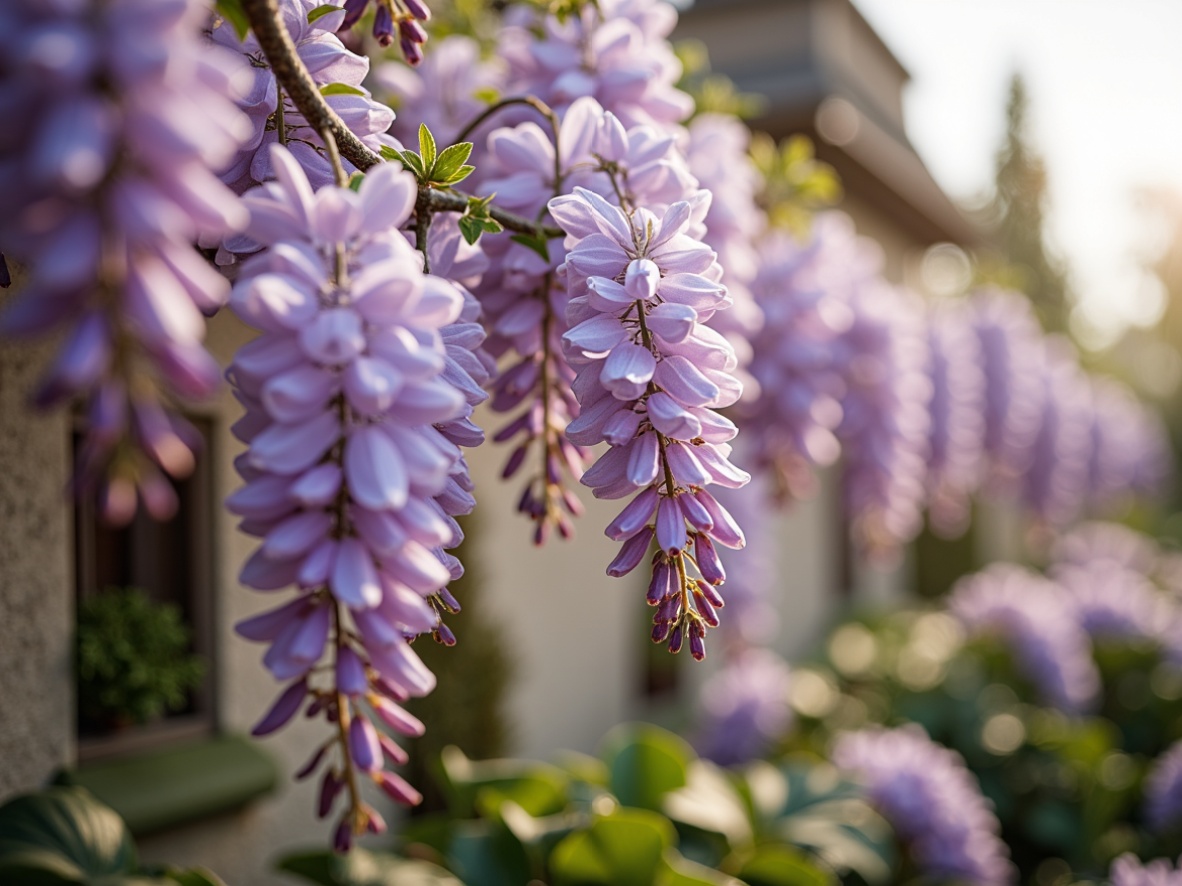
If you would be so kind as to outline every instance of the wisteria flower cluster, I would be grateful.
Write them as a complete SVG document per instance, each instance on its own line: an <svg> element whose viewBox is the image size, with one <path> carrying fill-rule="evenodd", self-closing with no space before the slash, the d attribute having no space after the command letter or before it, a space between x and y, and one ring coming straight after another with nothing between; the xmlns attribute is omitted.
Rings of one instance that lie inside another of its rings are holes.
<svg viewBox="0 0 1182 886"><path fill-rule="evenodd" d="M911 724L895 729L876 728L840 735L831 755L835 765L855 775L865 784L870 800L890 822L925 875L937 881L989 884L1013 883L1017 874L1009 861L1007 848L1000 838L998 821L960 755L932 741L920 726Z"/></svg>
<svg viewBox="0 0 1182 886"><path fill-rule="evenodd" d="M616 499L639 493L607 528L609 537L624 544L607 571L615 577L629 573L645 559L655 537L657 547L647 599L657 609L652 638L677 653L688 638L692 656L703 658L706 628L716 626L722 600L716 589L725 579L714 543L737 549L745 544L742 531L706 488L710 483L737 489L750 478L728 460L735 426L714 410L737 402L742 389L732 374L736 359L727 341L702 323L725 303L726 288L703 275L714 263L714 252L685 233L694 220L695 204L676 202L660 217L645 208L620 209L589 190L577 189L574 194L550 201L550 212L567 234L568 253L564 271L571 298L568 315L571 328L564 337L568 358L578 371L573 385L583 411L567 432L581 446L606 441L611 447L581 478L599 498Z"/></svg>
<svg viewBox="0 0 1182 886"><path fill-rule="evenodd" d="M430 21L431 11L421 0L374 0L374 14L372 34L381 46L385 47L393 44L395 29L397 30L400 49L407 62L412 65L418 65L424 59L422 46L427 41L427 33L420 22ZM340 25L341 31L353 27L365 13L372 0L344 0L344 18Z"/></svg>
<svg viewBox="0 0 1182 886"><path fill-rule="evenodd" d="M34 397L39 406L51 406L80 395L88 405L88 425L75 483L84 490L99 487L102 513L115 524L131 519L139 498L153 517L167 518L175 508L175 492L165 476L182 477L194 468L194 434L169 405L170 398L198 399L209 395L218 384L219 368L203 347L204 317L222 305L229 286L191 247L199 237L219 237L245 223L243 210L215 176L250 130L233 103L242 90L244 72L232 56L207 50L200 35L207 7L196 0L49 3L20 1L0 8L0 98L10 122L0 134L0 180L6 208L0 216L0 251L32 266L31 278L0 318L0 332L28 337L62 329L66 338Z"/></svg>
<svg viewBox="0 0 1182 886"><path fill-rule="evenodd" d="M281 90L254 33L241 40L227 21L212 31L213 42L244 55L254 79L239 104L254 128L231 164L222 171L221 178L238 193L275 177L270 147L274 144L285 145L304 169L314 189L334 182L334 172L322 137ZM294 43L299 57L328 104L354 134L376 153L384 146L401 147L396 140L385 134L395 119L393 110L374 100L363 84L370 68L368 59L347 49L334 32L340 26L345 13L338 11L309 20L311 13L322 5L313 0L285 0L280 6L283 24ZM355 169L345 161L347 173Z"/></svg>
<svg viewBox="0 0 1182 886"><path fill-rule="evenodd" d="M997 636L1012 649L1024 676L1033 684L1045 701L1067 712L1082 712L1092 703L1100 689L1100 677L1092 658L1092 647L1087 633L1079 622L1070 596L1058 585L1024 568L1008 563L999 563L957 582L948 603L948 610L963 623L970 636Z"/></svg>
<svg viewBox="0 0 1182 886"><path fill-rule="evenodd" d="M413 178L394 165L380 165L367 175L358 190L329 186L314 193L294 155L276 146L271 160L278 179L244 198L252 214L248 234L267 249L246 263L231 295L234 311L262 334L238 352L228 373L247 412L233 430L249 447L236 463L246 483L228 499L227 507L244 518L240 528L264 541L242 570L242 584L264 591L296 585L298 597L237 626L242 636L270 644L263 663L288 686L254 732L262 735L281 727L309 700L311 713L323 715L338 733L320 749L300 775L308 776L326 761L335 744L338 758L322 774L319 813L326 816L340 792L347 789L350 804L338 823L336 845L345 850L355 835L384 828L377 812L360 798L358 781L370 778L395 800L414 804L419 795L384 764L405 762L405 753L374 727L375 718L402 734L419 734L422 726L398 705L432 690L435 680L408 644L418 634L433 632L440 641L454 642L439 615L459 607L445 588L455 571L442 549L460 541L453 515L471 509L470 485L459 449L443 431L471 410L461 393L447 379L446 329L462 315L463 297L450 283L421 273L421 259L398 229L409 217L417 192ZM320 669L327 646L332 668Z"/></svg>

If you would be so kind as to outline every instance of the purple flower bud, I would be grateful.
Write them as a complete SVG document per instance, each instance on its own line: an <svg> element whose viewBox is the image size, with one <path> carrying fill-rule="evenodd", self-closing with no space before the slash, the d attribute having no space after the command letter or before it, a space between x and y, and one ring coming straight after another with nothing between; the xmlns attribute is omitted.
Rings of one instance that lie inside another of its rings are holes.
<svg viewBox="0 0 1182 886"><path fill-rule="evenodd" d="M372 807L367 804L362 804L361 809L366 821L366 828L368 832L377 835L384 834L387 830L387 825L383 817Z"/></svg>
<svg viewBox="0 0 1182 886"><path fill-rule="evenodd" d="M672 631L669 637L667 648L670 653L675 654L679 653L683 644L683 629L682 625L677 625Z"/></svg>
<svg viewBox="0 0 1182 886"><path fill-rule="evenodd" d="M693 599L695 607L705 623L711 627L717 627L719 624L719 618L713 607L700 590L700 583L699 588L694 590Z"/></svg>
<svg viewBox="0 0 1182 886"><path fill-rule="evenodd" d="M347 646L342 646L338 652L336 663L336 689L348 696L353 697L361 695L368 691L369 685L364 664L361 659L353 649Z"/></svg>
<svg viewBox="0 0 1182 886"><path fill-rule="evenodd" d="M654 624L651 633L652 642L658 644L663 643L669 635L671 628L671 623L667 621L662 621Z"/></svg>
<svg viewBox="0 0 1182 886"><path fill-rule="evenodd" d="M659 548L671 556L680 552L684 549L687 543L687 537L684 516L677 502L677 497L669 496L663 496L660 501L657 509L656 534Z"/></svg>
<svg viewBox="0 0 1182 886"><path fill-rule="evenodd" d="M339 823L334 834L333 847L335 852L343 854L348 853L352 847L353 841L353 833L346 814Z"/></svg>
<svg viewBox="0 0 1182 886"><path fill-rule="evenodd" d="M302 780L308 777L317 769L324 758L328 748L327 744L321 746L309 759L301 769L296 772L294 776L295 780Z"/></svg>
<svg viewBox="0 0 1182 886"><path fill-rule="evenodd" d="M252 735L259 737L272 733L287 724L298 711L308 690L306 679L300 679L293 683L281 694L268 712L252 730Z"/></svg>
<svg viewBox="0 0 1182 886"><path fill-rule="evenodd" d="M677 589L672 589L674 591L662 599L654 615L653 619L655 623L671 623L676 621L681 609L681 596Z"/></svg>
<svg viewBox="0 0 1182 886"><path fill-rule="evenodd" d="M614 577L620 577L629 573L642 561L647 553L654 534L651 528L646 527L640 532L628 539L623 545L619 553L607 568L607 575Z"/></svg>
<svg viewBox="0 0 1182 886"><path fill-rule="evenodd" d="M391 12L387 4L378 3L375 13L372 33L382 47L388 47L393 41L394 24Z"/></svg>
<svg viewBox="0 0 1182 886"><path fill-rule="evenodd" d="M662 558L654 568L646 596L647 603L651 606L657 606L671 591L674 570L670 563Z"/></svg>
<svg viewBox="0 0 1182 886"><path fill-rule="evenodd" d="M704 660L706 653L705 654L704 632L699 628L695 630L698 627L696 621L691 628L689 638L691 655L696 661L700 661Z"/></svg>
<svg viewBox="0 0 1182 886"><path fill-rule="evenodd" d="M354 26L361 18L369 4L370 0L345 0L344 7L345 13L340 30L346 30Z"/></svg>
<svg viewBox="0 0 1182 886"><path fill-rule="evenodd" d="M436 642L448 647L452 647L456 645L457 639L455 635L449 627L441 621L438 625L433 633L433 637Z"/></svg>
<svg viewBox="0 0 1182 886"><path fill-rule="evenodd" d="M413 19L401 19L398 24L398 27L401 40L412 43L421 44L425 43L427 39L427 33L419 23Z"/></svg>
<svg viewBox="0 0 1182 886"><path fill-rule="evenodd" d="M697 589L710 603L715 608L722 608L726 603L714 586L704 581L698 580L695 583Z"/></svg>
<svg viewBox="0 0 1182 886"><path fill-rule="evenodd" d="M397 802L407 805L416 805L422 801L422 795L398 775L387 771L382 771L374 776L380 788L390 797Z"/></svg>
<svg viewBox="0 0 1182 886"><path fill-rule="evenodd" d="M703 578L712 585L720 585L724 583L726 578L725 571L712 542L706 534L697 532L694 536L695 558ZM686 496L685 498L692 500L692 497Z"/></svg>
<svg viewBox="0 0 1182 886"><path fill-rule="evenodd" d="M417 19L421 21L429 21L431 17L431 11L422 0L401 0L405 8Z"/></svg>
<svg viewBox="0 0 1182 886"><path fill-rule="evenodd" d="M372 724L366 717L356 714L349 725L349 751L355 765L364 771L371 772L381 767L382 753L377 733Z"/></svg>
<svg viewBox="0 0 1182 886"><path fill-rule="evenodd" d="M335 769L330 769L323 774L318 797L317 816L323 818L327 816L336 798L344 786L344 782L339 776Z"/></svg>
<svg viewBox="0 0 1182 886"><path fill-rule="evenodd" d="M385 755L388 760L395 765L403 765L408 762L409 758L405 750L392 739L384 733L379 732L378 736L379 742Z"/></svg>
<svg viewBox="0 0 1182 886"><path fill-rule="evenodd" d="M382 698L371 699L371 703L379 717L390 727L401 734L411 737L421 736L425 731L424 724L397 704Z"/></svg>

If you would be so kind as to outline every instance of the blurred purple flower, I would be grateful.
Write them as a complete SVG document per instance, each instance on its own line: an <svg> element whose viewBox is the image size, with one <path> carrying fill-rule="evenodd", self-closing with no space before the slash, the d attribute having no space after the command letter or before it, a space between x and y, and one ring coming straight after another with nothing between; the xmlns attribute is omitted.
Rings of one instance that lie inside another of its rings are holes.
<svg viewBox="0 0 1182 886"><path fill-rule="evenodd" d="M791 673L788 664L771 650L753 648L744 650L732 658L703 685L699 698L695 746L703 757L725 766L740 764L756 759L765 754L790 728L793 716L789 700Z"/></svg>
<svg viewBox="0 0 1182 886"><path fill-rule="evenodd" d="M1177 828L1182 822L1182 741L1175 743L1153 761L1145 779L1144 794L1144 807L1146 820L1153 831L1160 834Z"/></svg>
<svg viewBox="0 0 1182 886"><path fill-rule="evenodd" d="M1144 863L1131 853L1125 853L1114 860L1109 873L1109 879L1113 886L1182 886L1182 867L1177 869L1168 859L1157 859Z"/></svg>
<svg viewBox="0 0 1182 886"><path fill-rule="evenodd" d="M1070 713L1080 712L1090 705L1100 691L1100 677L1092 657L1090 640L1079 620L1079 614L1066 590L1039 575L1014 564L997 563L980 572L962 579L955 585L948 603L949 612L962 621L971 636L998 636L1016 658L1020 672L1032 683L1044 701Z"/></svg>
<svg viewBox="0 0 1182 886"><path fill-rule="evenodd" d="M870 800L887 819L909 850L917 866L932 880L981 884L1003 884L1016 882L1016 872L1009 860L1007 846L1000 840L1000 824L960 755L932 741L918 724L910 724L894 729L875 728L839 735L831 757L838 767L855 775L865 784Z"/></svg>
<svg viewBox="0 0 1182 886"><path fill-rule="evenodd" d="M64 329L64 343L34 398L45 407L79 395L89 400L90 423L74 483L84 490L98 485L101 511L114 523L126 522L135 513L137 494L153 517L167 518L175 507L175 493L163 475L183 476L193 469L195 434L181 418L161 407L169 398L196 399L210 395L218 384L219 368L202 346L204 319L224 302L229 286L191 247L198 238L218 238L245 223L245 211L210 171L223 167L250 132L248 122L233 106L250 76L231 54L211 49L199 35L209 10L196 0L48 3L19 0L0 8L0 100L10 121L0 136L0 184L6 205L0 221L0 250L32 267L31 275L0 317L0 333L28 337Z"/></svg>

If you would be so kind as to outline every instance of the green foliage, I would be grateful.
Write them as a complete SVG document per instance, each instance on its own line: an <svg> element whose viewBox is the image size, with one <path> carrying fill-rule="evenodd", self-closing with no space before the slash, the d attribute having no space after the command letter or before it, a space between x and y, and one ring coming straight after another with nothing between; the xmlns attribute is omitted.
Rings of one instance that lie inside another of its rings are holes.
<svg viewBox="0 0 1182 886"><path fill-rule="evenodd" d="M110 589L84 599L77 612L76 663L79 708L83 720L99 726L122 722L143 722L186 706L188 693L201 683L205 667L199 657L190 653L191 636L176 606L154 603L139 589Z"/></svg>
<svg viewBox="0 0 1182 886"><path fill-rule="evenodd" d="M482 198L473 196L469 198L466 212L459 218L459 228L465 240L470 244L475 244L483 233L499 233L504 230L500 223L490 217L489 212L490 205L495 195L490 195Z"/></svg>
<svg viewBox="0 0 1182 886"><path fill-rule="evenodd" d="M282 858L276 865L278 870L293 874L320 886L462 886L461 882L444 869L423 861L403 859L387 853L372 852L361 848L355 848L345 855L326 850L292 854Z"/></svg>
<svg viewBox="0 0 1182 886"><path fill-rule="evenodd" d="M433 135L425 123L420 125L418 134L419 144L419 154L409 150L397 151L383 149L382 156L388 159L400 159L405 167L415 175L421 186L445 189L461 182L475 171L475 167L465 164L473 148L473 143L465 142L450 146L439 152Z"/></svg>
<svg viewBox="0 0 1182 886"><path fill-rule="evenodd" d="M307 20L310 25L326 15L342 10L344 7L340 5L328 4L322 4L309 11L307 15Z"/></svg>
<svg viewBox="0 0 1182 886"><path fill-rule="evenodd" d="M816 160L812 141L803 135L791 136L778 144L766 134L756 133L752 139L750 151L753 160L764 179L764 188L758 199L759 205L766 211L773 226L788 229L798 236L806 235L813 213L837 204L842 199L842 188L836 173L831 166Z"/></svg>
<svg viewBox="0 0 1182 886"><path fill-rule="evenodd" d="M86 790L76 787L55 787L36 793L17 796L0 807L0 883L24 886L188 886L226 886L221 880L207 870L166 868L157 872L145 872L137 867L136 852L129 830L118 814L98 801Z"/></svg>
<svg viewBox="0 0 1182 886"><path fill-rule="evenodd" d="M1003 837L1025 880L1049 862L1083 877L1102 878L1113 858L1126 851L1175 857L1182 849L1182 833L1164 840L1149 836L1140 818L1141 793L1148 764L1182 734L1182 672L1165 658L1161 649L1143 641L1097 643L1094 654L1104 684L1101 701L1090 716L1070 716L1043 705L1033 685L1024 678L1008 646L986 638L967 643L957 622L942 611L906 611L845 622L829 636L823 660L795 670L798 691L793 695L800 719L789 750L810 755L824 754L837 732L873 724L919 723L937 741L961 753L1001 820ZM816 767L801 771L801 777L816 778ZM798 831L790 835L794 843L808 843ZM849 821L857 817L833 815L827 818ZM869 832L863 827L852 847Z"/></svg>
<svg viewBox="0 0 1182 886"><path fill-rule="evenodd" d="M442 756L449 813L413 820L403 838L414 857L430 857L453 872L468 886L489 886L536 881L557 886L785 886L819 886L850 875L867 884L881 884L894 865L889 828L847 785L831 779L822 786L801 787L795 773L762 763L750 771L730 772L698 758L682 738L648 724L629 724L615 728L602 741L598 758L568 752L553 763L516 760L472 760L453 747Z"/></svg>
<svg viewBox="0 0 1182 886"><path fill-rule="evenodd" d="M1030 143L1028 129L1029 101L1024 81L1019 74L1012 78L1006 111L1007 129L1005 140L997 156L995 170L995 193L986 211L986 224L990 228L996 247L981 254L977 270L978 280L1018 289L1029 297L1045 328L1052 331L1066 331L1072 299L1064 267L1049 251L1045 238L1047 175L1044 163Z"/></svg>
<svg viewBox="0 0 1182 886"><path fill-rule="evenodd" d="M766 100L763 95L739 92L729 77L711 72L706 44L696 40L683 40L674 45L674 50L682 65L682 76L677 86L694 98L695 106L694 115L713 113L738 116L741 120L757 117L765 108Z"/></svg>
<svg viewBox="0 0 1182 886"><path fill-rule="evenodd" d="M244 40L250 30L249 21L241 4L241 0L216 0L215 8L217 13L234 28L239 40Z"/></svg>

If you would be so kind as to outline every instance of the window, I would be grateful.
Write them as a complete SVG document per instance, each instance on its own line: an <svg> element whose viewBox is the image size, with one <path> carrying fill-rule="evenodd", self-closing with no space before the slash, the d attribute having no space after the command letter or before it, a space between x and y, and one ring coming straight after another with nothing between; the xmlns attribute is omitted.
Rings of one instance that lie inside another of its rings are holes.
<svg viewBox="0 0 1182 886"><path fill-rule="evenodd" d="M116 529L101 523L90 501L78 501L74 511L75 600L79 604L110 589L140 588L152 602L176 605L192 639L192 650L205 664L201 685L189 693L184 707L153 722L110 730L83 716L79 704L79 760L85 762L139 751L169 742L211 735L215 728L212 567L212 519L213 515L211 429L210 420L188 417L204 440L193 475L174 484L178 498L178 511L171 521L158 524L140 511L131 525ZM75 454L82 439L78 428L73 436Z"/></svg>

